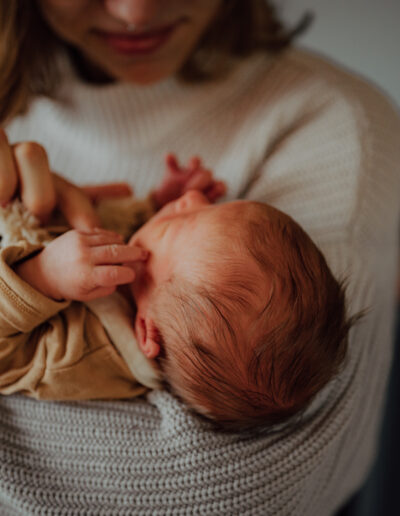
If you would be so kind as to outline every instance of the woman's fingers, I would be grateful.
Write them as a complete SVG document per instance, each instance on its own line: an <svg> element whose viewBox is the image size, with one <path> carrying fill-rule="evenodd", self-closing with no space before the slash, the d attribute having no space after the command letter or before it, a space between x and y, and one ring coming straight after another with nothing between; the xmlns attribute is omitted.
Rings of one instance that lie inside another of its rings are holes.
<svg viewBox="0 0 400 516"><path fill-rule="evenodd" d="M46 150L40 144L33 142L22 142L10 146L5 132L0 129L0 203L8 202L13 198L18 188L22 202L26 208L40 219L42 223L46 223L57 202L60 209L72 227L84 231L88 231L100 225L100 221L91 202L106 198L124 197L132 195L132 188L126 183L115 183L82 188L76 186L50 171Z"/></svg>
<svg viewBox="0 0 400 516"><path fill-rule="evenodd" d="M59 208L64 215L71 227L83 231L90 231L96 227L100 227L100 220L91 202L84 192L79 188L58 175L53 173L53 177L57 196L57 203Z"/></svg>
<svg viewBox="0 0 400 516"><path fill-rule="evenodd" d="M131 186L127 183L120 182L122 183L110 183L91 186L82 186L81 188L86 195L94 202L97 202L103 199L117 198L122 197L132 196L134 192Z"/></svg>
<svg viewBox="0 0 400 516"><path fill-rule="evenodd" d="M22 202L29 211L43 221L47 219L56 205L56 195L53 181L49 166L46 152L42 146L34 142L24 142L13 146L15 161L17 167L20 184L20 194Z"/></svg>
<svg viewBox="0 0 400 516"><path fill-rule="evenodd" d="M18 181L17 171L16 170L11 148L8 142L7 136L4 130L0 129L0 203L8 202L14 195L17 187Z"/></svg>

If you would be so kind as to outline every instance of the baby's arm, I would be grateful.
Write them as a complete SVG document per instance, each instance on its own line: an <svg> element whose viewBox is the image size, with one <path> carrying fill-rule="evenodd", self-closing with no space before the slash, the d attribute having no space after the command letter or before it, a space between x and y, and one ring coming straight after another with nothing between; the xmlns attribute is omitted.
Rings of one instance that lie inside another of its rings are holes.
<svg viewBox="0 0 400 516"><path fill-rule="evenodd" d="M22 262L25 252L16 245L0 250L0 271L2 294L0 301L0 394L22 392L37 398L54 399L122 398L133 396L143 392L143 387L138 386L124 361L110 341L99 320L84 303L57 302L53 299L91 299L115 289L115 285L127 279L127 267L118 264L123 260L129 262L139 259L137 248L119 245L119 238L102 230L80 236L78 232L71 231L56 239L38 254ZM47 259L53 265L49 270ZM130 280L134 275L128 272ZM32 245L27 251L34 249Z"/></svg>
<svg viewBox="0 0 400 516"><path fill-rule="evenodd" d="M112 343L99 318L83 303L71 303L70 305L29 332L0 332L0 394L7 395L17 393L23 393L38 399L63 400L129 398L143 393L146 389L138 383L116 347ZM124 335L130 335L125 327ZM134 336L132 323L132 342Z"/></svg>
<svg viewBox="0 0 400 516"><path fill-rule="evenodd" d="M117 286L132 282L135 276L134 270L128 264L133 262L146 260L147 252L137 247L123 244L122 237L113 232L97 228L91 232L83 232L76 230L71 230L58 237L37 254L14 267L15 272L26 282L45 296L57 300L65 300L86 301L111 294Z"/></svg>

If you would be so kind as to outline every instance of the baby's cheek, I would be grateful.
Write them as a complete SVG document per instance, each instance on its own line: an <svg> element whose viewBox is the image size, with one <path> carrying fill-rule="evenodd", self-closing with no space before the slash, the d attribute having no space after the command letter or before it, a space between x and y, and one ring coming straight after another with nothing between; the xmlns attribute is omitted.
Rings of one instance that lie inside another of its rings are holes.
<svg viewBox="0 0 400 516"><path fill-rule="evenodd" d="M145 265L139 262L134 263L126 264L132 268L135 272L135 276L134 280L130 285L130 289L133 297L136 303L139 305L148 288L149 281L148 274L145 268Z"/></svg>

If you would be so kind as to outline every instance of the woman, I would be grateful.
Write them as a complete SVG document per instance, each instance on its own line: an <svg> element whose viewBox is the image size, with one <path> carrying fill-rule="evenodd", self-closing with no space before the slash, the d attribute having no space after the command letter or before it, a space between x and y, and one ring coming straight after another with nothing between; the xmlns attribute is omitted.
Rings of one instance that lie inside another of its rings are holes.
<svg viewBox="0 0 400 516"><path fill-rule="evenodd" d="M58 514L307 514L330 515L360 486L372 462L385 382L390 364L396 266L396 231L398 216L399 120L387 101L369 85L315 56L288 48L293 35L285 32L269 3L262 0L76 0L72 2L42 0L28 4L16 1L2 4L0 29L2 41L0 107L8 138L3 136L0 149L0 199L6 203L17 191L28 208L44 220L57 203L74 226L83 229L96 223L89 200L75 184L126 181L140 197L158 182L163 154L174 149L184 159L199 153L228 186L228 198L250 198L273 204L298 220L323 250L334 273L348 280L349 310L354 313L366 308L369 312L352 333L346 367L313 404L295 428L281 428L263 435L240 436L216 434L167 393L152 392L141 402L45 404L22 397L1 398L2 455L0 481L2 512L31 514L54 510ZM34 309L35 294L17 281L14 302L29 315ZM126 192L126 186L116 185L89 192L99 195Z"/></svg>

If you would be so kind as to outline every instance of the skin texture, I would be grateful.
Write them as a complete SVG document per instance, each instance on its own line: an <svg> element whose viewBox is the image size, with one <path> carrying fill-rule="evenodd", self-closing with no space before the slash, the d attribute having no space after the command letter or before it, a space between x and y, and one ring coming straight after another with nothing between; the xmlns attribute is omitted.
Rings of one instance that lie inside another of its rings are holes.
<svg viewBox="0 0 400 516"><path fill-rule="evenodd" d="M110 76L125 81L143 84L151 83L172 75L181 67L219 8L222 0L148 0L73 0L40 0L39 4L45 18L54 31L64 40L77 47L88 60ZM160 28L173 26L173 30L166 42L154 52L136 55L119 53L102 38L102 31L123 36L129 35L127 25L134 25L136 35L149 36Z"/></svg>
<svg viewBox="0 0 400 516"><path fill-rule="evenodd" d="M220 257L221 241L221 224L233 214L239 218L243 215L240 209L241 205L245 205L247 201L235 201L223 204L212 205L204 194L193 189L175 201L168 204L130 238L129 245L137 246L149 251L149 259L145 262L135 264L136 277L131 286L131 291L136 303L137 313L135 324L135 329L141 349L148 358L154 358L159 354L160 348L157 338L158 330L156 322L149 315L151 305L157 289L175 275L185 277L192 280L197 277L202 278L207 272L207 267L203 266L210 261L214 248ZM254 265L254 274L260 274Z"/></svg>
<svg viewBox="0 0 400 516"><path fill-rule="evenodd" d="M111 183L107 185L93 186L87 189L78 187L59 176L50 170L46 150L36 142L26 142L10 145L5 132L0 128L0 203L5 204L18 194L27 209L45 223L56 205L60 208L71 227L84 231L89 231L100 224L91 200L99 200L103 198L127 196L132 193L131 187L125 183Z"/></svg>
<svg viewBox="0 0 400 516"><path fill-rule="evenodd" d="M98 228L90 232L83 232L76 230L69 231L56 239L37 255L19 265L15 269L18 275L41 293L56 300L67 300L86 301L111 294L118 285L132 282L135 276L134 271L128 265L122 265L123 262L133 262L147 259L147 252L136 247L124 245L120 235Z"/></svg>
<svg viewBox="0 0 400 516"><path fill-rule="evenodd" d="M197 191L189 191L179 199L168 204L161 210L130 239L129 245L139 246L149 251L150 256L146 263L136 268L136 279L131 285L131 291L137 307L137 314L135 322L135 330L140 348L148 358L154 358L160 353L160 348L157 338L157 326L148 313L152 298L157 288L166 282L178 268L180 273L188 264L193 269L193 250L198 260L198 252L204 252L204 247L199 246L200 236L208 236L199 234L199 227L198 220L204 217L205 210L211 206L207 198Z"/></svg>
<svg viewBox="0 0 400 516"><path fill-rule="evenodd" d="M87 60L89 66L94 66L113 79L143 84L155 82L172 75L177 71L190 53L220 7L223 0L145 0L39 0L39 5L46 20L61 39L73 45ZM19 193L26 208L45 223L55 206L59 207L72 227L82 231L91 231L100 224L92 204L92 199L129 195L132 189L126 184L98 185L87 190L78 187L59 177L50 169L45 148L34 142L26 142L10 145L4 131L0 128L0 203L6 203ZM166 43L155 52L142 55L120 55L99 35L98 30L126 35L128 23L135 25L135 34L145 36L156 29L171 25L173 29Z"/></svg>
<svg viewBox="0 0 400 516"><path fill-rule="evenodd" d="M131 241L129 245L124 244L121 236L113 232L97 228L89 231L71 230L57 238L39 253L17 265L14 269L21 278L43 294L57 300L62 299L80 301L86 301L111 294L118 286L134 281L137 264L148 258L149 251ZM207 204L219 197L225 192L225 184L213 178L211 172L203 168L198 158L191 158L188 167L181 167L175 156L169 155L166 159L166 169L162 183L152 194L161 207L171 201L179 197L194 185Z"/></svg>

